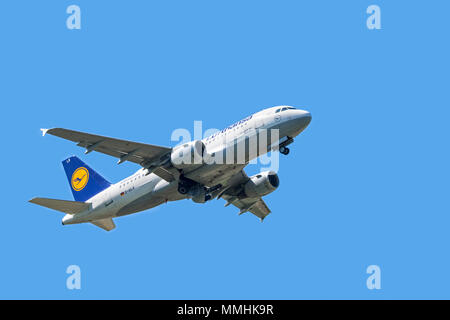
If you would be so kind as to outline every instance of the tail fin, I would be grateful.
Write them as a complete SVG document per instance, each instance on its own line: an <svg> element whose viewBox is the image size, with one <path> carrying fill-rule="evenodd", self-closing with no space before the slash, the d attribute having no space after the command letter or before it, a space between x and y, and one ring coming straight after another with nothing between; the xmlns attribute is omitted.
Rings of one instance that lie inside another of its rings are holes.
<svg viewBox="0 0 450 320"><path fill-rule="evenodd" d="M78 201L84 202L105 189L109 187L112 184L109 182L91 168L76 156L72 156L62 162L65 171L75 200Z"/></svg>

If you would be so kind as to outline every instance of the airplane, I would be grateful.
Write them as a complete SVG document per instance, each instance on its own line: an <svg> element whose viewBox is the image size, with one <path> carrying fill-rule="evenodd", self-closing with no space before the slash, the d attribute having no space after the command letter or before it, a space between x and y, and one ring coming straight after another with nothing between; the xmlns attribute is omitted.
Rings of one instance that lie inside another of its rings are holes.
<svg viewBox="0 0 450 320"><path fill-rule="evenodd" d="M289 106L276 106L259 111L232 125L201 140L194 140L171 148L123 140L60 128L42 129L42 135L50 134L74 142L79 146L85 148L85 154L96 151L119 159L118 164L128 161L139 164L141 168L132 175L114 184L104 178L76 156L69 157L62 162L75 201L44 198L32 198L29 202L65 213L62 221L63 225L90 223L107 231L113 230L115 226L113 219L152 208L171 201L190 199L197 203L204 203L214 198L226 200L225 206L233 205L239 209L239 215L249 211L263 221L271 212L262 197L276 190L280 184L277 173L273 171L265 171L250 177L243 170L253 159L272 151L286 155L290 152L287 147L309 124L311 120L310 112Z"/></svg>

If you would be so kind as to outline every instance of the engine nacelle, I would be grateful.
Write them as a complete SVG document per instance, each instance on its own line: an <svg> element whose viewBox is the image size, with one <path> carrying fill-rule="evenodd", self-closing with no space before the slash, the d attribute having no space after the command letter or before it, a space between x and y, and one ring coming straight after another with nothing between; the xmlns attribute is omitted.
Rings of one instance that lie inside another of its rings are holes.
<svg viewBox="0 0 450 320"><path fill-rule="evenodd" d="M252 198L261 197L266 195L272 192L278 188L279 184L279 179L276 173L272 171L265 171L251 177L250 176L250 180L244 185L244 191L247 197Z"/></svg>
<svg viewBox="0 0 450 320"><path fill-rule="evenodd" d="M208 194L203 186L199 185L194 185L189 191L189 196L190 194L192 200L197 203L204 203L209 200L211 199L211 195Z"/></svg>
<svg viewBox="0 0 450 320"><path fill-rule="evenodd" d="M203 155L205 148L204 144L199 140L195 140L182 145L180 145L174 148L171 153L171 162L174 167L179 169L183 169L194 166L194 165L198 165L202 164L203 159Z"/></svg>

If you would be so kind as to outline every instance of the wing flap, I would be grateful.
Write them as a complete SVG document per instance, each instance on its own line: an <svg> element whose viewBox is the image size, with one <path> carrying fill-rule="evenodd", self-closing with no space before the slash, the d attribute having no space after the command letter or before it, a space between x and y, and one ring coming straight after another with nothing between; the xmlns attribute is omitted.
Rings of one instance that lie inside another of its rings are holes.
<svg viewBox="0 0 450 320"><path fill-rule="evenodd" d="M262 198L249 198L234 200L232 196L229 200L227 196L224 196L224 199L231 201L226 204L231 204L240 209L239 214L242 214L246 212L250 212L262 220L264 220L271 212Z"/></svg>
<svg viewBox="0 0 450 320"><path fill-rule="evenodd" d="M270 209L269 209L264 201L261 198L248 210L252 213L258 217L262 220L266 218L265 217L271 213Z"/></svg>

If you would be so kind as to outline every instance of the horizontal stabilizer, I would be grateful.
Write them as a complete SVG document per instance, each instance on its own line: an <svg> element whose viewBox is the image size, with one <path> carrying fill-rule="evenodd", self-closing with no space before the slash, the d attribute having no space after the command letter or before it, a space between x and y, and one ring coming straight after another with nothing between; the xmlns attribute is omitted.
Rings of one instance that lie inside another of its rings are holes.
<svg viewBox="0 0 450 320"><path fill-rule="evenodd" d="M101 219L93 221L91 223L107 231L111 231L112 230L116 227L114 222L113 222L112 218L104 218L106 219Z"/></svg>
<svg viewBox="0 0 450 320"><path fill-rule="evenodd" d="M28 202L52 209L65 213L72 214L76 214L81 212L89 208L90 203L81 202L75 201L62 200L45 198L34 198Z"/></svg>

